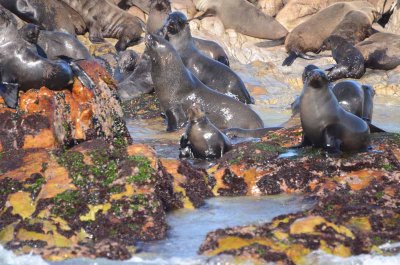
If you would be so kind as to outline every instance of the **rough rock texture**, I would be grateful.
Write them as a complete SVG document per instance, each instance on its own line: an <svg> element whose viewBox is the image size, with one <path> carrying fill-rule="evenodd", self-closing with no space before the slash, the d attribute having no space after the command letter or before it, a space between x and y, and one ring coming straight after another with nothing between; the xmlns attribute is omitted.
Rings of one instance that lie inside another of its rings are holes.
<svg viewBox="0 0 400 265"><path fill-rule="evenodd" d="M43 149L17 150L3 153L0 162L0 184L2 188L0 192L0 243L18 253L34 252L50 260L57 260L75 257L103 257L113 259L128 259L134 251L134 243L138 240L150 240L161 239L166 236L167 226L165 219L166 211L185 207L192 208L201 206L206 198L212 196L211 190L208 186L207 174L203 171L194 170L176 160L158 160L153 150L143 144L135 144L128 146L123 141L110 144L103 140L93 140L85 142L65 151L61 150L50 151Z"/></svg>
<svg viewBox="0 0 400 265"><path fill-rule="evenodd" d="M0 140L3 152L14 149L47 148L53 148L72 145L85 140L101 138L110 139L118 138L131 140L122 118L123 114L122 109L116 96L116 88L114 82L105 70L94 61L79 61L80 65L97 85L93 90L84 87L78 79L75 80L71 90L53 91L43 87L37 91L33 89L19 95L19 109L15 111L8 108L0 102Z"/></svg>
<svg viewBox="0 0 400 265"><path fill-rule="evenodd" d="M208 171L215 180L214 195L250 195L292 193L305 193L318 202L311 210L277 217L270 223L252 226L222 229L209 233L200 249L200 253L213 256L223 254L233 255L237 257L250 258L263 262L274 262L281 261L285 264L300 264L311 251L319 249L331 254L347 257L347 256L379 251L378 246L389 241L400 241L400 232L398 224L400 220L399 208L400 204L400 134L377 134L372 136L372 150L366 153L346 154L336 157L328 156L322 151L310 148L299 149L297 155L291 157L286 147L299 143L301 132L300 126L267 134L261 142L242 144L226 154L217 165ZM286 153L288 157L282 156Z"/></svg>

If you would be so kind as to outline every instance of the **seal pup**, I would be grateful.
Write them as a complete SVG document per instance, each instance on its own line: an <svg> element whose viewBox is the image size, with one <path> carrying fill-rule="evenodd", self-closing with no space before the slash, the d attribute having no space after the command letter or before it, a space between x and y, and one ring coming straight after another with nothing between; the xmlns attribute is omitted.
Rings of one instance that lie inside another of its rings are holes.
<svg viewBox="0 0 400 265"><path fill-rule="evenodd" d="M365 67L372 69L389 70L396 68L400 63L400 36L396 34L380 32L374 34L368 38L361 42L356 45L356 48L360 50L365 60Z"/></svg>
<svg viewBox="0 0 400 265"><path fill-rule="evenodd" d="M329 152L336 153L343 151L357 151L366 150L369 144L369 128L366 122L353 114L346 111L341 107L333 93L329 88L329 80L325 73L319 69L314 69L307 76L300 99L300 117L303 130L303 141L302 146L306 145L310 145L323 148Z"/></svg>
<svg viewBox="0 0 400 265"><path fill-rule="evenodd" d="M220 18L225 28L233 29L238 32L253 37L263 39L277 40L285 38L288 32L283 26L272 17L265 14L255 6L245 0L192 0L198 10L203 11L209 14L214 14L219 18Z"/></svg>
<svg viewBox="0 0 400 265"><path fill-rule="evenodd" d="M287 35L285 42L285 46L288 56L283 63L284 66L290 66L298 56L305 59L314 59L318 57L305 54L308 52L318 53L324 40L328 38L349 12L353 10L357 10L364 13L369 17L375 17L377 13L373 5L364 1L355 1L353 2L343 2L334 4L324 9L313 15L307 20L296 27Z"/></svg>
<svg viewBox="0 0 400 265"><path fill-rule="evenodd" d="M219 129L212 124L199 106L193 106L188 109L187 114L189 121L185 132L182 136L180 142L180 157L186 157L206 159L214 159L222 157L227 151L231 150L232 145L228 137L223 134Z"/></svg>
<svg viewBox="0 0 400 265"><path fill-rule="evenodd" d="M170 130L176 129L186 122L187 118L181 113L186 113L188 108L194 104L200 105L206 113L209 119L217 128L222 129L234 127L248 129L255 129L264 127L262 120L250 107L230 97L213 90L207 87L194 76L184 65L178 53L167 40L159 36L147 34L145 40L151 60L152 68L151 76L154 83L156 95L160 102L161 108L167 115L167 123ZM168 118L169 117L175 117L172 119Z"/></svg>
<svg viewBox="0 0 400 265"><path fill-rule="evenodd" d="M55 60L60 58L65 57L71 58L76 60L83 59L90 59L91 56L87 48L76 38L72 35L68 33L44 30L40 30L39 26L29 23L19 29L21 36L27 41L38 46L38 53L42 56L52 60Z"/></svg>
<svg viewBox="0 0 400 265"><path fill-rule="evenodd" d="M119 39L114 47L119 51L125 50L128 47L136 44L141 38L141 34L143 33L144 23L138 18L114 5L106 0L60 0L67 4L77 12L84 20L89 32L89 38L92 43L100 43L105 42L104 37Z"/></svg>
<svg viewBox="0 0 400 265"><path fill-rule="evenodd" d="M68 33L73 35L78 34L84 34L86 30L85 22L79 14L63 2L56 0L0 0L0 4L25 21L39 26L43 30L56 31Z"/></svg>
<svg viewBox="0 0 400 265"><path fill-rule="evenodd" d="M364 75L365 71L365 63L364 58L360 51L353 45L349 42L341 37L332 35L322 43L321 49L330 50L332 51L332 55L337 64L329 70L328 77L330 81L334 81L343 78L354 78L359 79Z"/></svg>
<svg viewBox="0 0 400 265"><path fill-rule="evenodd" d="M186 16L180 12L174 12L169 15L163 30L166 37L177 51L186 67L203 83L207 86L224 94L231 95L233 96L242 102L249 104L253 104L254 100L250 95L243 82L237 74L233 72L230 68L223 64L211 59L200 52L195 46L192 39L189 25Z"/></svg>

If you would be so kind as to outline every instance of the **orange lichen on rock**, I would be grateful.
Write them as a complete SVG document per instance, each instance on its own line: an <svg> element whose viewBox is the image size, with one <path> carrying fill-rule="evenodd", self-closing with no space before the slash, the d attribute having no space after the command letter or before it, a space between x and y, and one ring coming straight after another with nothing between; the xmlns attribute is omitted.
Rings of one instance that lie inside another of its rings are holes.
<svg viewBox="0 0 400 265"><path fill-rule="evenodd" d="M42 129L38 134L34 135L25 135L24 140L23 149L41 148L45 148L49 149L57 147L57 143L53 132L49 129Z"/></svg>
<svg viewBox="0 0 400 265"><path fill-rule="evenodd" d="M375 180L380 180L383 174L383 172L378 170L367 169L363 169L361 170L355 171L347 173L343 176L340 176L336 178L339 182L339 183L346 184L350 186L352 190L356 190L357 191L362 189L369 185L372 180L377 179Z"/></svg>

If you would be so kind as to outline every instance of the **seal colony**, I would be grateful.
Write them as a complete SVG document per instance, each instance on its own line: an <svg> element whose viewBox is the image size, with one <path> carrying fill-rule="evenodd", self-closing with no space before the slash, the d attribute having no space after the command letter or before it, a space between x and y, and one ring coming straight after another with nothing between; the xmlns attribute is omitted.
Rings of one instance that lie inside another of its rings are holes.
<svg viewBox="0 0 400 265"><path fill-rule="evenodd" d="M211 16L221 21L225 28L256 38L284 42L288 56L282 64L289 66L299 57L311 60L323 51L330 51L337 64L324 71L314 65L307 66L303 73L303 90L297 101L292 104L294 111L299 113L304 134L304 145L310 145L335 153L343 151L364 151L368 149L370 132L383 131L372 124L374 90L371 86L350 80L331 83L344 78L361 78L368 68L390 70L400 64L400 57L397 52L400 37L395 34L380 32L372 26L384 16L374 4L366 1L334 2L305 19L289 32L273 17L287 11L283 2L273 10L273 16L263 13L260 7L264 5L256 1L234 0L192 0L192 6L200 12L189 16L173 10L173 4L167 0L53 0L20 0L14 1L0 0L0 29L2 34L0 56L0 95L8 106L18 108L18 92L43 86L55 90L70 88L74 78L78 78L87 87L94 88L94 82L75 64L76 60L97 60L110 72L117 82L119 96L122 101L129 101L144 94L154 92L166 121L168 131L178 130L186 126L186 132L181 140L181 157L212 159L219 158L232 148L232 137L259 138L273 130L281 130L281 126L265 127L263 121L250 105L256 103L237 73L229 67L228 54L221 45L212 40L200 39L192 36L190 24ZM91 43L106 43L105 38L116 38L115 51L93 57L89 51L75 36L87 33ZM125 9L135 6L148 15L146 23ZM145 44L141 55L126 48L139 43L143 37ZM22 20L17 23L15 15ZM388 10L393 13L393 6Z"/></svg>

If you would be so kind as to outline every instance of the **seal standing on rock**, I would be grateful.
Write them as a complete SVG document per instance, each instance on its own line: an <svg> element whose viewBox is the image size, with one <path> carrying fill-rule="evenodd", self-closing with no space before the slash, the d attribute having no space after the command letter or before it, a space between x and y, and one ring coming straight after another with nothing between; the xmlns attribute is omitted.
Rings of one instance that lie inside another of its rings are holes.
<svg viewBox="0 0 400 265"><path fill-rule="evenodd" d="M180 144L180 157L187 157L207 159L211 159L220 158L223 154L231 149L232 145L229 139L217 128L210 122L199 106L193 106L188 109L187 117L188 115L189 124L187 125L185 134L181 137Z"/></svg>
<svg viewBox="0 0 400 265"><path fill-rule="evenodd" d="M237 74L233 72L230 68L223 64L211 59L198 51L193 42L191 35L190 28L188 24L186 16L180 12L174 12L169 15L163 30L166 34L166 37L178 52L181 57L184 64L197 78L207 86L222 93L231 95L245 103L254 103L254 99L249 94L243 82Z"/></svg>
<svg viewBox="0 0 400 265"><path fill-rule="evenodd" d="M248 106L230 97L213 90L209 88L199 81L184 65L179 55L168 41L156 35L148 34L146 37L146 45L148 49L152 64L152 77L155 87L155 91L160 103L162 109L167 115L168 126L171 131L183 125L186 121L186 116L184 114L191 105L196 104L201 106L205 111L210 120L217 128L222 129L234 127L248 129L264 128L261 118Z"/></svg>
<svg viewBox="0 0 400 265"><path fill-rule="evenodd" d="M329 81L334 81L343 78L355 78L359 79L364 75L365 71L365 63L364 58L360 51L356 48L350 43L341 37L333 35L325 40L320 48L323 49L332 50L332 55L337 64L329 71L328 75Z"/></svg>
<svg viewBox="0 0 400 265"><path fill-rule="evenodd" d="M56 31L65 32L73 35L78 34L84 34L86 30L86 26L85 23L79 14L67 5L57 0L0 0L0 4L18 16L25 21L38 25L43 29L51 31Z"/></svg>
<svg viewBox="0 0 400 265"><path fill-rule="evenodd" d="M306 80L300 99L300 117L304 135L303 145L310 144L316 147L321 147L330 152L349 151L358 151L367 149L369 142L369 128L367 123L360 118L344 110L339 104L335 96L329 88L329 81L323 70L315 69L310 72Z"/></svg>
<svg viewBox="0 0 400 265"><path fill-rule="evenodd" d="M265 14L255 6L245 0L192 0L198 10L208 13L213 13L220 18L225 27L226 28L230 28L242 34L257 38L264 39L276 40L284 38L288 32L283 26L272 17Z"/></svg>
<svg viewBox="0 0 400 265"><path fill-rule="evenodd" d="M106 0L60 0L62 1L74 9L84 20L89 30L89 40L94 43L105 42L104 37L114 38L119 39L115 46L118 52L124 50L129 46L136 44L140 39L143 32L144 24L140 19L121 9Z"/></svg>

